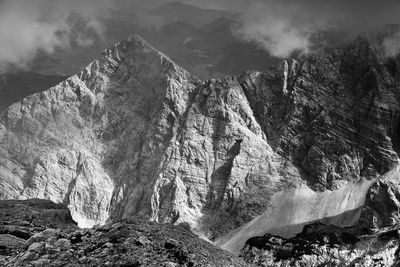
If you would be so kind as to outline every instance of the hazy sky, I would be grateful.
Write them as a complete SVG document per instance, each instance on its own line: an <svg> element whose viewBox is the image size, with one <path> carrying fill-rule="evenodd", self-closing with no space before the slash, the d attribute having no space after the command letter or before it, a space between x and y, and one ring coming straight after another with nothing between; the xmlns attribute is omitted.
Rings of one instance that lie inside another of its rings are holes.
<svg viewBox="0 0 400 267"><path fill-rule="evenodd" d="M300 50L304 52L309 52L311 46L310 39L313 34L332 26L341 27L345 26L354 33L370 31L375 29L385 23L399 23L400 1L392 0L376 1L378 0L252 0L246 7L241 18L240 27L236 29L237 34L242 38L254 41L274 55L281 57L287 57L295 50ZM387 54L392 54L399 50L398 38L387 40Z"/></svg>
<svg viewBox="0 0 400 267"><path fill-rule="evenodd" d="M354 32L371 30L384 23L399 22L400 1L395 0L259 0L182 0L181 2L197 5L206 8L216 8L241 13L238 26L232 30L238 38L257 43L260 47L269 51L272 55L280 57L288 57L295 49L306 53L310 51L310 38L313 34L335 23L344 23L351 26ZM145 9L149 9L167 2L169 0L0 0L0 68L10 64L23 66L30 62L39 51L50 53L57 47L69 47L72 35L78 45L85 46L90 45L93 41L90 36L97 35L106 38L103 27L97 18L101 16L107 16L108 10L113 9L143 13ZM384 41L384 46L388 55L396 55L400 48L400 35L396 35L392 38ZM85 26L74 32L72 18L79 18ZM86 35L90 31L92 35Z"/></svg>

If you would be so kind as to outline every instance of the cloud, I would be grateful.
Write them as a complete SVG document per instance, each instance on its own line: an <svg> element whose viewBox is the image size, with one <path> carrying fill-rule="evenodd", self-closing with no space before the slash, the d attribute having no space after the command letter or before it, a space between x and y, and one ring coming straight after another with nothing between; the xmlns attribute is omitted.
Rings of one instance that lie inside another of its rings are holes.
<svg viewBox="0 0 400 267"><path fill-rule="evenodd" d="M384 38L382 42L382 46L384 53L386 57L394 57L398 55L400 51L400 31L398 31L391 35Z"/></svg>
<svg viewBox="0 0 400 267"><path fill-rule="evenodd" d="M34 58L38 52L53 53L57 47L66 48L73 43L83 46L90 45L93 41L93 36L101 37L103 33L103 29L100 23L96 19L96 12L104 11L109 4L105 1L85 1L71 0L67 1L55 0L4 0L0 2L0 71L12 67L25 68Z"/></svg>
<svg viewBox="0 0 400 267"><path fill-rule="evenodd" d="M290 6L286 6L278 4L274 1L266 1L253 3L242 16L239 26L233 30L239 38L255 42L261 47L269 51L271 55L278 57L286 57L295 51L308 52L310 45L310 39L313 33L323 28L325 24L325 20L313 20L309 19L308 15L304 13L301 6L294 4Z"/></svg>
<svg viewBox="0 0 400 267"><path fill-rule="evenodd" d="M363 33L374 30L386 23L399 23L400 4L398 1L388 0L383 3L379 1L369 0L279 0L254 0L249 2L246 9L241 16L239 26L233 29L235 33L239 38L249 41L255 42L261 47L269 51L271 55L278 57L288 57L294 52L308 53L313 51L313 36L318 33L332 27L336 27L340 30L345 30L354 34ZM386 54L397 54L400 48L397 44L399 40L400 35L395 38L387 39L384 47Z"/></svg>

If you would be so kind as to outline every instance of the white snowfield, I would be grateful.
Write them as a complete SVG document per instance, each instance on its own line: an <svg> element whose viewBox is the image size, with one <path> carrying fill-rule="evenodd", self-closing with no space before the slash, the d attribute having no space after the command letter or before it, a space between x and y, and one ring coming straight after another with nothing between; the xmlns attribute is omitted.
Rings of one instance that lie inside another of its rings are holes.
<svg viewBox="0 0 400 267"><path fill-rule="evenodd" d="M366 195L369 189L377 180L370 180L362 179L357 182L350 182L343 187L335 191L315 192L305 185L295 189L278 193L273 196L269 208L262 214L258 216L251 221L236 229L216 241L215 244L228 251L237 254L249 238L257 236L262 236L267 233L281 236L287 238L292 237L301 232L304 225L317 221L337 226L346 227L354 225L358 222L363 204L364 204ZM399 165L395 169L380 177L380 179L393 179L399 172Z"/></svg>

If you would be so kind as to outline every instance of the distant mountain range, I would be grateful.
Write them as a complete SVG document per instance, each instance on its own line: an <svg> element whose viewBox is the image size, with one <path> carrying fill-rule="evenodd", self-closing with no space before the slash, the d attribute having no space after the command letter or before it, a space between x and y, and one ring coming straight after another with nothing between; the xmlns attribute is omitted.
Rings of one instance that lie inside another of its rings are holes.
<svg viewBox="0 0 400 267"><path fill-rule="evenodd" d="M277 61L265 51L258 48L255 44L242 41L235 37L231 30L237 19L237 15L218 10L204 9L179 2L165 4L149 11L146 15L129 11L111 10L108 16L99 18L105 28L105 38L96 37L94 43L86 47L81 47L73 43L70 48L58 49L52 54L39 54L32 64L30 69L43 74L52 75L69 75L79 71L100 55L103 49L125 38L131 34L136 33L148 40L159 50L169 55L171 59L185 67L200 78L209 78L220 77L233 74L238 74L248 69L264 71ZM143 24L144 16L146 20L155 20L158 27L145 27Z"/></svg>
<svg viewBox="0 0 400 267"><path fill-rule="evenodd" d="M177 22L184 22L193 26L198 27L211 23L216 20L224 17L228 18L233 17L233 14L225 11L208 9L204 9L190 5L179 2L171 2L163 5L151 11L150 14L162 18L163 22L166 24Z"/></svg>

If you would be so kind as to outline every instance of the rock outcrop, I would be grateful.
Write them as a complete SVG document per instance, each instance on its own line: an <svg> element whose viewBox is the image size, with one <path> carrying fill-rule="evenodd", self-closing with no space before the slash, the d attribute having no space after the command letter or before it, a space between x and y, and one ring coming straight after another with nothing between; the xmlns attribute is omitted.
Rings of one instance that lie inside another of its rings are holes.
<svg viewBox="0 0 400 267"><path fill-rule="evenodd" d="M259 266L397 266L400 264L399 253L399 228L386 229L371 235L362 235L355 229L340 228L322 224L307 225L302 232L291 238L287 239L281 237L268 234L261 237L254 237L248 240L240 255L249 263Z"/></svg>
<svg viewBox="0 0 400 267"><path fill-rule="evenodd" d="M48 200L32 199L27 200L4 200L0 201L0 266L7 266L9 262L12 258L25 250L25 245L26 241L36 234L37 234L49 228L60 228L69 229L74 231L78 229L76 222L72 219L71 214L67 207L62 204L57 204Z"/></svg>
<svg viewBox="0 0 400 267"><path fill-rule="evenodd" d="M360 218L368 225L385 226L396 220L396 213L390 212L391 219L384 219L379 212L379 199L389 197L397 208L397 188L393 182L385 189L381 186L374 191L375 182L386 183L386 177L395 182L398 176L399 120L400 113L397 62L388 62L366 41L360 40L347 47L306 59L302 62L286 61L271 73L247 72L239 76L201 82L136 35L106 51L102 58L94 62L81 72L49 90L31 96L11 106L0 117L0 199L45 198L68 205L75 220L83 227L136 216L152 221L178 223L187 222L196 231L211 239L220 237L218 244L233 252L238 252L248 239L276 229L278 223L280 232L288 232L287 239L301 232L304 225L327 218L329 223L347 227L358 223ZM366 202L376 203L364 208L365 197L372 190L377 194ZM224 236L228 232L250 221L246 225Z"/></svg>
<svg viewBox="0 0 400 267"><path fill-rule="evenodd" d="M91 229L79 229L72 219L69 211L64 204L56 204L47 200L32 199L23 201L16 200L0 201L0 266L7 266L160 266L170 267L177 266L246 266L245 262L239 258L199 238L190 231L187 225L182 225L161 224L133 219L120 221Z"/></svg>

